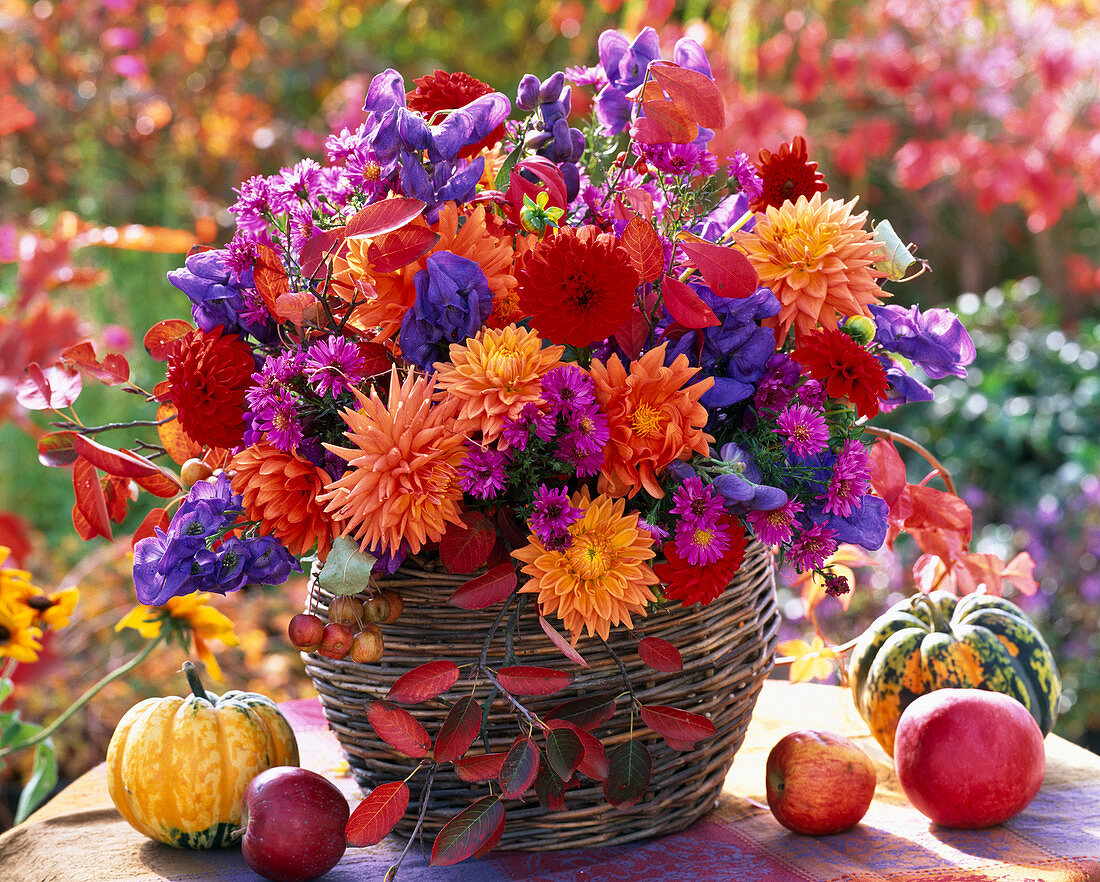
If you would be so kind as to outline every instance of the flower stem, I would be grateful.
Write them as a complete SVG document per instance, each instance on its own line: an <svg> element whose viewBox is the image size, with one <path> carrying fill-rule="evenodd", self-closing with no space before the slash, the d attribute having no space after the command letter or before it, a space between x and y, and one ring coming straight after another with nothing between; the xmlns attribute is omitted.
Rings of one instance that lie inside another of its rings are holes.
<svg viewBox="0 0 1100 882"><path fill-rule="evenodd" d="M941 477L949 493L956 496L958 495L954 482L948 470L942 464L929 450L919 443L905 435L886 429L865 424L863 428L867 433L902 444L919 453Z"/></svg>
<svg viewBox="0 0 1100 882"><path fill-rule="evenodd" d="M48 726L39 731L36 735L26 741L10 745L0 751L0 758L34 745L47 739L93 698L105 687L115 680L123 676L144 661L164 639L159 635L149 641L145 647L131 660L108 674L91 687Z"/></svg>

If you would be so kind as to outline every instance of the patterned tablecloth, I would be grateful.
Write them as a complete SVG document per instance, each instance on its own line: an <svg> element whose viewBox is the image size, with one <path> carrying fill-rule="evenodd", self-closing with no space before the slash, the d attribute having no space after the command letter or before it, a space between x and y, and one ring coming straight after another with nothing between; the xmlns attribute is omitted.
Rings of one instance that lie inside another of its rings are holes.
<svg viewBox="0 0 1100 882"><path fill-rule="evenodd" d="M716 810L684 832L632 845L548 853L506 852L447 868L430 868L420 848L414 845L401 870L401 881L538 880L545 882L601 882L607 880L690 880L696 882L868 882L872 880L911 880L915 882L1082 882L1100 879L1100 758L1053 735L1046 740L1048 767L1044 785L1031 806L1007 824L982 831L952 831L936 827L907 804L885 755L867 733L846 691L835 687L769 681L761 695L746 741L738 753ZM104 769L101 765L79 779L20 826L0 836L0 882L91 882L101 880L218 880L256 882L260 879L245 866L237 848L213 852L183 852L147 840L124 823L107 796ZM787 732L797 728L827 729L855 737L876 762L879 781L875 800L862 823L849 832L824 838L798 837L777 824L764 804L764 761L772 745ZM361 797L315 700L307 699L282 706L299 737L303 764L332 778L355 803ZM325 882L380 881L401 847L391 838L375 847L349 849L341 863L324 877Z"/></svg>

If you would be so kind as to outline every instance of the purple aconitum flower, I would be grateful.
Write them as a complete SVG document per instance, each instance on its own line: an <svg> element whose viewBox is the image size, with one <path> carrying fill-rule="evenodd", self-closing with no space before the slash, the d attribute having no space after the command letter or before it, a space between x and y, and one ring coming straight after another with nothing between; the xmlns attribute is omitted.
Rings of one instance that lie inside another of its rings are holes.
<svg viewBox="0 0 1100 882"><path fill-rule="evenodd" d="M169 556L173 545L164 532L158 526L153 536L143 538L134 545L133 561L133 578L138 601L147 606L161 606L170 598L190 593L191 560L179 555Z"/></svg>
<svg viewBox="0 0 1100 882"><path fill-rule="evenodd" d="M774 331L760 326L761 320L778 315L780 306L772 291L764 286L742 299L715 296L705 285L697 285L694 290L719 319L719 325L685 333L667 353L666 364L682 353L701 368L700 377L713 377L715 383L699 400L713 414L752 395L758 382L764 375L775 346Z"/></svg>
<svg viewBox="0 0 1100 882"><path fill-rule="evenodd" d="M881 408L882 412L889 412L902 405L912 402L933 400L934 395L932 390L918 380L912 377L903 369L891 360L881 355L877 358L884 366L889 384L885 399L882 400Z"/></svg>
<svg viewBox="0 0 1100 882"><path fill-rule="evenodd" d="M758 410L780 410L792 400L801 377L799 365L785 353L775 353L769 357L765 367L765 374L758 384L753 396L753 402Z"/></svg>
<svg viewBox="0 0 1100 882"><path fill-rule="evenodd" d="M896 353L918 365L931 379L941 379L949 375L966 377L966 366L972 363L976 355L974 343L959 319L947 309L940 308L930 309L923 313L915 306L908 309L895 305L869 307L876 325L875 341L887 351Z"/></svg>
<svg viewBox="0 0 1100 882"><path fill-rule="evenodd" d="M285 582L292 572L301 572L301 564L273 535L252 537L242 541L248 556L245 571L246 583L276 585Z"/></svg>
<svg viewBox="0 0 1100 882"><path fill-rule="evenodd" d="M341 394L348 391L365 378L365 361L358 347L353 341L337 336L329 336L313 343L307 351L303 366L303 372L314 390L318 395L336 398Z"/></svg>
<svg viewBox="0 0 1100 882"><path fill-rule="evenodd" d="M485 138L507 119L511 112L511 103L505 95L499 92L493 92L479 97L462 107L451 112L437 125L431 128L432 142L429 152L430 158L437 161L441 159L452 162L465 147L475 144Z"/></svg>
<svg viewBox="0 0 1100 882"><path fill-rule="evenodd" d="M745 450L735 443L727 443L721 447L719 458L723 463L724 472L716 476L711 485L725 500L726 509L730 514L743 515L753 511L768 511L779 508L788 501L787 493L780 488L762 484L762 473L752 458Z"/></svg>
<svg viewBox="0 0 1100 882"><path fill-rule="evenodd" d="M193 253L187 257L184 267L170 271L167 276L170 283L185 294L191 302L191 314L198 327L207 332L218 326L223 327L223 333L245 334L255 330L250 322L242 321L242 313L246 307L242 289L253 287L251 259L243 272L237 273L234 268L237 263L226 250L207 250Z"/></svg>
<svg viewBox="0 0 1100 882"><path fill-rule="evenodd" d="M432 371L435 361L446 358L449 344L460 342L475 335L492 311L492 296L484 273L477 263L444 250L427 258L425 269L418 271L414 277L416 298L412 308L407 311L403 319L400 338L402 351L407 359L426 371Z"/></svg>
<svg viewBox="0 0 1100 882"><path fill-rule="evenodd" d="M836 542L857 545L869 551L874 551L881 547L887 534L889 509L888 504L880 497L868 493L861 496L858 501L852 504L850 513L846 515L828 513L821 507L815 505L808 513L812 521L823 524L833 530Z"/></svg>
<svg viewBox="0 0 1100 882"><path fill-rule="evenodd" d="M464 491L480 499L491 499L497 496L508 484L505 470L508 459L507 453L472 443L466 443L467 455L458 469L460 485Z"/></svg>
<svg viewBox="0 0 1100 882"><path fill-rule="evenodd" d="M539 540L545 544L559 543L568 536L568 529L583 516L583 511L571 504L566 488L562 487L551 489L542 483L535 492L528 524Z"/></svg>
<svg viewBox="0 0 1100 882"><path fill-rule="evenodd" d="M660 45L656 30L648 26L632 41L616 30L605 30L598 39L600 65L608 84L596 95L595 104L597 118L603 127L606 134L613 135L622 131L628 126L633 103L627 96L642 83L650 63L660 58Z"/></svg>

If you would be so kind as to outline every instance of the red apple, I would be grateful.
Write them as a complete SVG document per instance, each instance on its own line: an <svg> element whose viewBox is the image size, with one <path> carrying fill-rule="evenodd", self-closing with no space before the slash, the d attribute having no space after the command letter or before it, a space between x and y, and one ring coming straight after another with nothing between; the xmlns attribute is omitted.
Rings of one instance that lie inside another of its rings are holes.
<svg viewBox="0 0 1100 882"><path fill-rule="evenodd" d="M319 616L307 613L299 613L292 617L288 626L288 636L292 645L301 651L312 652L318 649L322 643L325 623Z"/></svg>
<svg viewBox="0 0 1100 882"><path fill-rule="evenodd" d="M380 660L384 653L384 638L379 626L372 624L367 624L354 635L348 656L351 660L358 663L371 664Z"/></svg>
<svg viewBox="0 0 1100 882"><path fill-rule="evenodd" d="M322 875L338 863L346 850L346 828L350 815L348 802L336 786L318 773L298 767L281 766L265 770L252 779L242 797L244 834L241 841L242 855L247 865L262 876L275 882L304 882Z"/></svg>
<svg viewBox="0 0 1100 882"><path fill-rule="evenodd" d="M357 597L349 595L342 595L334 598L330 603L328 609L329 621L347 626L354 629L362 625L364 621L364 609L362 600Z"/></svg>
<svg viewBox="0 0 1100 882"><path fill-rule="evenodd" d="M337 660L345 658L350 650L354 635L350 627L337 623L331 622L323 626L323 636L321 645L317 651L321 655Z"/></svg>
<svg viewBox="0 0 1100 882"><path fill-rule="evenodd" d="M807 835L827 835L845 831L856 825L866 813L873 798L877 781L874 765L867 754L852 740L830 731L799 730L788 734L773 746L766 761L766 790L768 803L777 821L794 832Z"/></svg>
<svg viewBox="0 0 1100 882"><path fill-rule="evenodd" d="M1017 814L1034 798L1042 783L1045 770L1045 753L1042 731L1023 703L1005 694L985 690L945 688L915 698L900 717L895 737L894 760L898 780L913 806L942 827L974 829L1000 824Z"/></svg>

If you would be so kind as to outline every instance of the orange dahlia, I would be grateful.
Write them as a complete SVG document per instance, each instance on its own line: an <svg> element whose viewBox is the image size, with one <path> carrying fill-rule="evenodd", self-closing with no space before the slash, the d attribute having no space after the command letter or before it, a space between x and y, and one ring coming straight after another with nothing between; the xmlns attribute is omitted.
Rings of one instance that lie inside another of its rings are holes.
<svg viewBox="0 0 1100 882"><path fill-rule="evenodd" d="M274 534L293 555L302 555L316 544L318 556L323 560L327 555L332 541L332 527L317 499L329 477L327 473L296 454L282 451L264 442L260 442L237 453L232 460L229 468L236 472L231 482L234 492L241 494L248 519L258 521L260 534Z"/></svg>
<svg viewBox="0 0 1100 882"><path fill-rule="evenodd" d="M765 210L767 206L780 207L784 202L797 200L801 195L810 198L816 193L826 191L828 187L821 172L817 170L818 163L809 160L806 141L801 135L794 137L791 144L782 144L777 154L764 148L760 150L757 165L762 184L762 193L751 205L752 210L758 212Z"/></svg>
<svg viewBox="0 0 1100 882"><path fill-rule="evenodd" d="M318 500L336 520L346 521L341 534L351 533L364 549L398 551L404 539L414 554L426 543L436 541L445 533L447 522L462 525L459 515L462 492L456 470L465 457L462 436L449 431L445 424L455 416L453 406L433 406L434 379L409 375L403 383L393 368L386 402L372 389L370 398L354 389L360 410L345 410L342 415L348 427L346 434L355 447L345 448L325 443L325 447L348 462L349 467L342 477L328 483Z"/></svg>
<svg viewBox="0 0 1100 882"><path fill-rule="evenodd" d="M823 201L819 192L808 198L802 196L777 208L769 206L763 216L758 215L752 232L738 231L736 240L759 275L760 283L772 289L781 305L780 314L769 322L779 330L778 340L783 340L791 328L799 335L818 326L834 330L838 325L837 316L869 315L868 306L878 304L885 294L875 281L885 275L874 268L875 261L881 257L881 246L864 227L867 212L852 216L856 198L846 203L832 199Z"/></svg>
<svg viewBox="0 0 1100 882"><path fill-rule="evenodd" d="M376 327L380 329L377 340L382 341L397 335L405 314L415 301L416 293L413 281L416 273L425 269L428 256L442 250L475 261L483 271L494 299L512 297L516 283L513 273L514 252L511 238L500 223L479 204L464 215L461 227L459 210L454 202L443 203L437 222L429 228L439 234L439 240L427 253L401 269L383 273L372 268L369 252L372 238L352 238L347 240L348 248L344 257L334 259L332 291L349 300L356 296L368 298L352 312L354 320L360 327ZM418 217L409 226L430 227L422 217Z"/></svg>
<svg viewBox="0 0 1100 882"><path fill-rule="evenodd" d="M613 496L634 495L643 487L652 497L661 498L664 494L657 474L675 460L688 458L693 451L706 455L712 438L703 431L709 415L698 399L714 384L711 377L685 387L697 373L684 354L679 355L669 367L664 364L665 343L630 364L628 371L614 354L605 364L593 360L590 372L595 384L597 401L608 419L610 436L598 490Z"/></svg>
<svg viewBox="0 0 1100 882"><path fill-rule="evenodd" d="M459 402L459 413L453 429L460 433L481 432L485 442L497 440L506 419L517 419L525 404L540 400L542 377L561 364L562 346L542 346L542 340L536 332L510 325L502 329L484 328L464 344L450 344L450 363L438 362L436 387L440 396Z"/></svg>
<svg viewBox="0 0 1100 882"><path fill-rule="evenodd" d="M607 639L611 625L623 624L632 629L631 614L645 616L646 604L656 599L651 588L659 579L646 562L654 556L651 533L639 526L637 513L624 511L625 500L599 496L591 501L586 490L572 495L571 504L583 511L583 516L569 527L570 547L561 550L548 548L533 534L529 544L512 552L513 557L526 564L521 570L531 578L520 589L521 593L537 593L541 613L545 616L555 613L569 631L574 646L584 631Z"/></svg>
<svg viewBox="0 0 1100 882"><path fill-rule="evenodd" d="M620 328L630 316L640 278L629 254L613 233L603 233L595 226L587 225L579 228L563 227L541 241L525 259L518 277L519 306L523 313L530 316L532 326L552 342L584 347L606 338Z"/></svg>
<svg viewBox="0 0 1100 882"><path fill-rule="evenodd" d="M195 328L177 339L167 359L167 378L170 400L177 407L179 426L194 441L214 447L232 448L241 444L245 430L244 413L244 396L252 384L252 374L256 370L251 348L236 334L222 335L219 327L208 332Z"/></svg>

